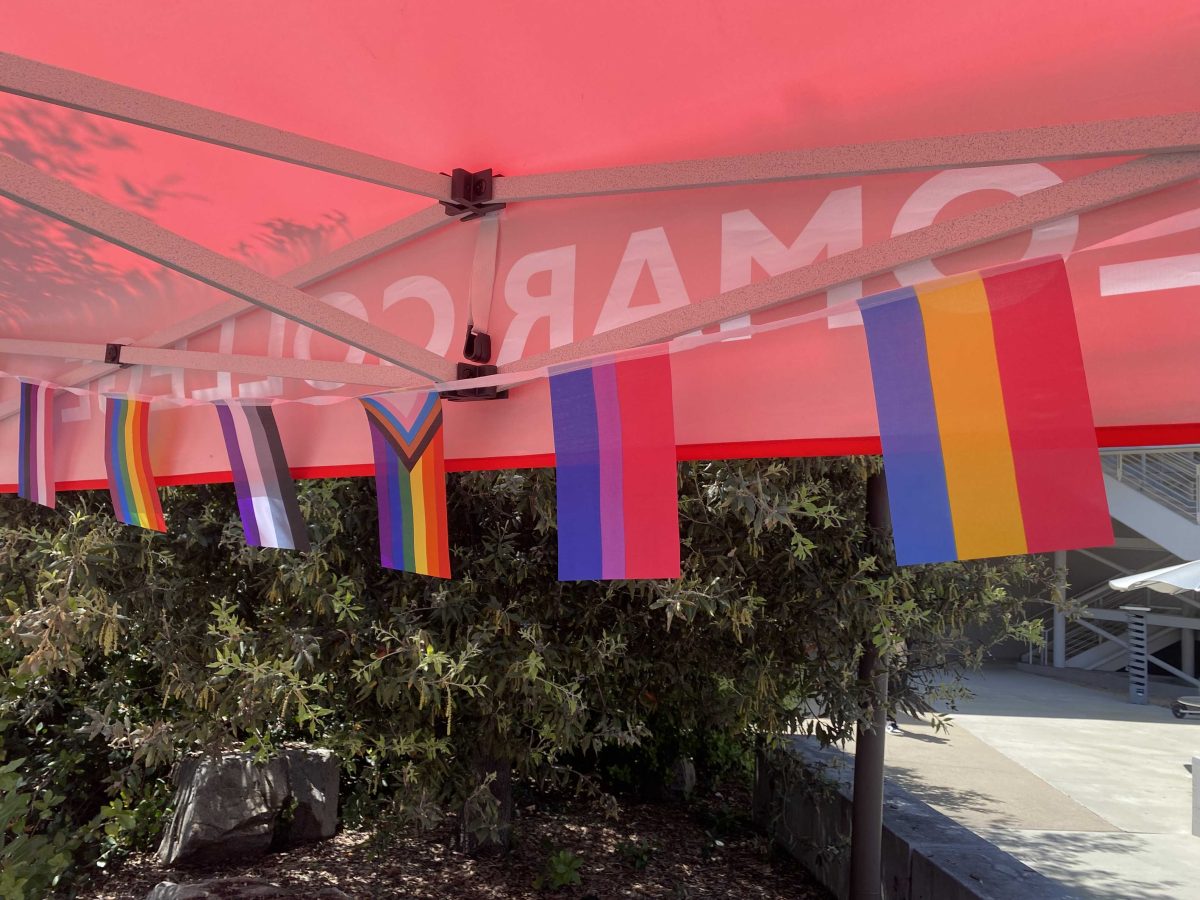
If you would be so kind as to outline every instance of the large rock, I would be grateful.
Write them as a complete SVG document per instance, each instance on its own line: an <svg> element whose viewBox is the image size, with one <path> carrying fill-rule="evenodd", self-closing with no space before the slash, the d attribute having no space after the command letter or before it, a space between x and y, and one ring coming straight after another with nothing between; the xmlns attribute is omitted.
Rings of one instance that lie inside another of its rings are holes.
<svg viewBox="0 0 1200 900"><path fill-rule="evenodd" d="M285 835L281 835L286 845L315 841L330 837L336 832L339 788L339 764L331 751L302 748L285 750L283 757L286 764L289 795L295 805Z"/></svg>
<svg viewBox="0 0 1200 900"><path fill-rule="evenodd" d="M165 865L196 864L260 856L269 849L332 836L337 829L338 762L330 751L294 747L266 763L256 763L249 753L229 753L188 757L180 766L175 797L175 812L163 836L157 855Z"/></svg>
<svg viewBox="0 0 1200 900"><path fill-rule="evenodd" d="M227 879L216 879L190 884L178 884L170 882L161 882L147 895L146 900L350 900L348 895L333 887L326 887L315 890L306 886L303 890L286 888L272 883L255 879L231 878Z"/></svg>
<svg viewBox="0 0 1200 900"><path fill-rule="evenodd" d="M687 757L681 757L676 760L671 769L671 778L668 788L671 793L689 799L695 791L697 782L696 770L693 760Z"/></svg>

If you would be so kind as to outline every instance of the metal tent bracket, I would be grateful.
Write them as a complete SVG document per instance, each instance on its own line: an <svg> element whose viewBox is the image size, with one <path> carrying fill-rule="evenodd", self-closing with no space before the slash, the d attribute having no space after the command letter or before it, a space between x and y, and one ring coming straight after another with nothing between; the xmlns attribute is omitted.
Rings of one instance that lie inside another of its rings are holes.
<svg viewBox="0 0 1200 900"><path fill-rule="evenodd" d="M495 386L465 389L444 392L442 396L445 400L459 402L499 400L507 399L509 391L500 389ZM463 380L477 378L498 374L498 368L493 365L475 365L459 362L457 366L457 380Z"/></svg>
<svg viewBox="0 0 1200 900"><path fill-rule="evenodd" d="M107 343L105 347L104 360L104 364L116 365L122 368L128 368L132 364L122 362L121 357L122 349L125 345L117 343Z"/></svg>
<svg viewBox="0 0 1200 900"><path fill-rule="evenodd" d="M461 168L455 168L451 174L450 200L438 201L444 206L447 215L457 217L462 216L461 221L469 221L504 208L506 203L492 203L494 178L502 176L494 175L490 168L473 173Z"/></svg>

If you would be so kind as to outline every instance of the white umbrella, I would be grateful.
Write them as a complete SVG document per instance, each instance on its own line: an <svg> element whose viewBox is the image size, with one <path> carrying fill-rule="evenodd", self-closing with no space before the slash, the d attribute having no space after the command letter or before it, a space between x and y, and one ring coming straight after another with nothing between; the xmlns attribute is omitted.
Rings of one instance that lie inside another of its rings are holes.
<svg viewBox="0 0 1200 900"><path fill-rule="evenodd" d="M1190 591L1200 590L1200 561L1191 561L1160 569L1110 580L1110 587L1118 591L1127 591L1146 588L1172 595Z"/></svg>

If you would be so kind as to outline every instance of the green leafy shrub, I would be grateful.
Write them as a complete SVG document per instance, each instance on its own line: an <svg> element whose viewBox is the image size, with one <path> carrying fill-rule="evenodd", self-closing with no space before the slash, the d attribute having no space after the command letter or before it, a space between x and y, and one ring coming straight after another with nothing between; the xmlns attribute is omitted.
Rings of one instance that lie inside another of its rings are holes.
<svg viewBox="0 0 1200 900"><path fill-rule="evenodd" d="M427 579L380 568L373 484L368 478L301 482L299 494L314 546L308 554L245 547L231 485L163 490L170 534L157 534L117 524L99 493L62 494L57 513L8 497L0 498L1 662L9 678L0 685L0 723L7 760L22 758L21 815L6 826L5 866L17 836L45 838L36 854L63 883L62 853L77 865L108 864L131 846L149 847L169 806L169 769L185 752L235 746L267 756L286 741L303 740L333 749L343 761L343 817L434 823L469 797L480 797L480 760L497 760L543 787L599 790L599 759L634 780L647 760L663 769L682 753L717 772L745 766L752 741L804 729L830 741L850 734L863 708L856 666L865 639L885 650L907 642L893 693L901 708L922 712L953 667L974 665L985 650L968 631L991 622L999 635L1021 632L1023 597L1048 592L1048 568L1038 558L894 569L880 540L865 525L865 484L875 460L841 459L694 463L679 469L683 575L678 581L563 584L556 580L553 471L458 473L448 481L454 581ZM66 798L51 809L30 805L47 796Z"/></svg>
<svg viewBox="0 0 1200 900"><path fill-rule="evenodd" d="M624 865L636 871L644 870L649 864L657 850L648 842L644 840L637 841L623 841L619 842L616 849Z"/></svg>
<svg viewBox="0 0 1200 900"><path fill-rule="evenodd" d="M55 808L66 799L48 790L39 792L29 791L27 782L20 770L26 760L18 758L0 767L0 824L4 825L0 838L0 895L9 900L36 900L49 894L71 867L76 853L86 837L83 829L45 828L46 824L53 818Z"/></svg>
<svg viewBox="0 0 1200 900"><path fill-rule="evenodd" d="M580 872L582 865L582 859L573 852L566 850L560 850L551 854L546 861L542 874L535 879L535 888L539 889L548 888L554 890L581 884L582 880Z"/></svg>

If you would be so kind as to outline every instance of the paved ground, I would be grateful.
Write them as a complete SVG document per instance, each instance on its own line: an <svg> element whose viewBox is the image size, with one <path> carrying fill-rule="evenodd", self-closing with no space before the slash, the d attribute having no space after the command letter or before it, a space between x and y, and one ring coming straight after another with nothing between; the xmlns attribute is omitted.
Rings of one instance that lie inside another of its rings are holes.
<svg viewBox="0 0 1200 900"><path fill-rule="evenodd" d="M1188 767L1194 751L1200 756L1200 719L1180 722L1161 706L1134 706L1115 694L999 667L973 676L969 684L976 697L960 703L949 732L938 734L926 723L900 718L904 734L887 738L888 775L941 811L988 838L1035 869L1074 888L1079 896L1091 900L1200 899L1200 837L1191 836L1191 778Z"/></svg>

